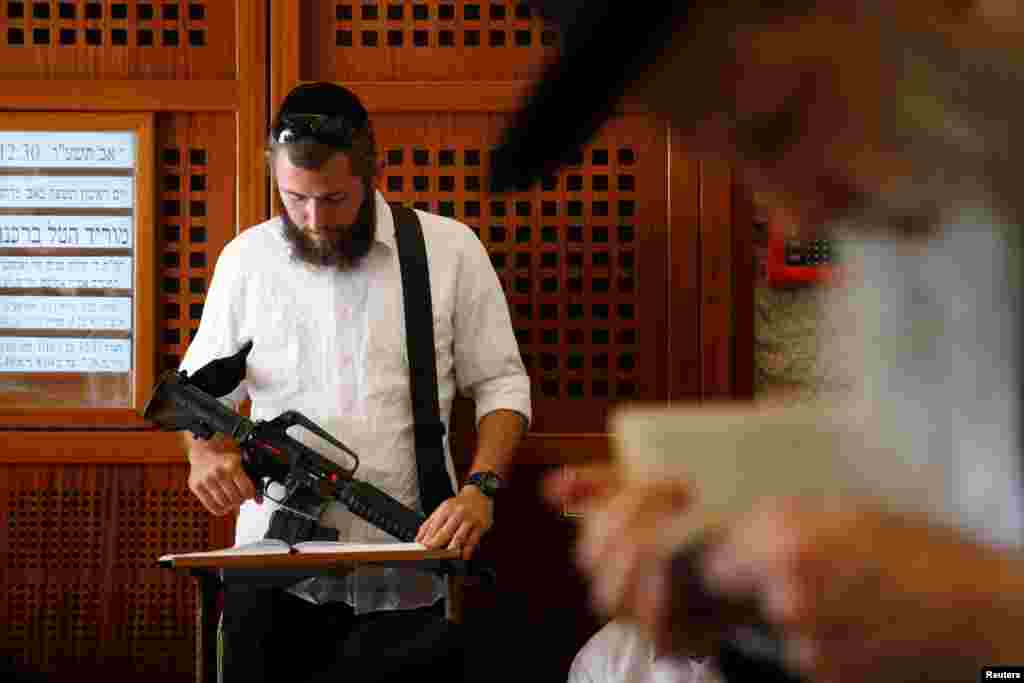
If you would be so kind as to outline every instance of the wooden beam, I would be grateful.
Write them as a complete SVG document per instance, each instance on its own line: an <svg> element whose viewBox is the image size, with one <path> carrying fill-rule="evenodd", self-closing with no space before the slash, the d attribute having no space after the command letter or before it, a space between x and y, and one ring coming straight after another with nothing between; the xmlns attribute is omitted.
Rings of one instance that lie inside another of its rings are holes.
<svg viewBox="0 0 1024 683"><path fill-rule="evenodd" d="M732 241L733 259L733 355L733 397L740 400L754 400L756 367L755 362L755 291L757 276L757 266L754 242L755 207L750 191L735 181L733 191L733 222Z"/></svg>
<svg viewBox="0 0 1024 683"><path fill-rule="evenodd" d="M443 112L448 113L473 112L512 112L523 104L533 85L531 81L430 82L355 82L347 81L342 84L355 93L371 113ZM273 98L276 106L291 87L298 85L300 81L287 83L288 74L275 71L274 83L279 87ZM646 113L647 109L635 100L623 100L615 114L631 114Z"/></svg>
<svg viewBox="0 0 1024 683"><path fill-rule="evenodd" d="M668 240L669 274L665 285L668 291L668 339L666 340L669 374L668 395L669 401L699 401L701 397L701 362L703 351L701 333L701 256L700 211L701 167L699 162L688 156L677 132L670 129L668 158L669 230Z"/></svg>
<svg viewBox="0 0 1024 683"><path fill-rule="evenodd" d="M238 81L218 80L186 81L151 80L50 80L4 79L0 81L0 89L4 94L0 110L66 111L176 111L183 112L236 111L239 106L239 85Z"/></svg>
<svg viewBox="0 0 1024 683"><path fill-rule="evenodd" d="M0 432L4 446L0 451L0 463L43 464L178 464L186 462L181 436L176 433L149 431L120 431L98 430L94 431L8 431Z"/></svg>
<svg viewBox="0 0 1024 683"><path fill-rule="evenodd" d="M180 434L154 431L106 431L4 431L0 433L4 446L0 451L0 464L20 463L27 464L177 464L186 462ZM534 465L539 464L566 464L607 461L611 456L610 438L605 434L584 433L580 434L530 434L524 440L517 458L517 463Z"/></svg>
<svg viewBox="0 0 1024 683"><path fill-rule="evenodd" d="M273 36L273 47L270 53L270 102L271 116L278 107L286 94L299 83L301 78L300 67L302 59L301 44L303 26L301 20L301 4L288 0L271 0L270 9L270 25Z"/></svg>
<svg viewBox="0 0 1024 683"><path fill-rule="evenodd" d="M269 17L270 32L274 37L269 52L269 106L266 119L267 125L271 122L286 94L300 82L304 31L310 30L302 21L303 4L289 0L270 0ZM266 195L268 199L268 212L272 214L281 211L274 179L268 176L266 180ZM247 226L241 225L240 230Z"/></svg>
<svg viewBox="0 0 1024 683"><path fill-rule="evenodd" d="M236 190L236 224L238 231L262 221L269 217L268 186L264 150L268 117L267 107L269 66L266 33L268 18L266 5L259 3L240 2L238 6L237 26L236 33L238 37L237 71L241 88L237 122Z"/></svg>
<svg viewBox="0 0 1024 683"><path fill-rule="evenodd" d="M606 462L612 458L612 443L609 435L602 433L573 433L569 434L551 433L540 434L534 433L526 436L515 458L515 463L535 465L539 464L550 465L559 465Z"/></svg>
<svg viewBox="0 0 1024 683"><path fill-rule="evenodd" d="M730 168L725 161L703 160L701 165L700 223L700 244L701 282L700 317L702 369L701 393L703 400L732 398L733 394L734 285L733 276L733 237L732 192L733 182Z"/></svg>

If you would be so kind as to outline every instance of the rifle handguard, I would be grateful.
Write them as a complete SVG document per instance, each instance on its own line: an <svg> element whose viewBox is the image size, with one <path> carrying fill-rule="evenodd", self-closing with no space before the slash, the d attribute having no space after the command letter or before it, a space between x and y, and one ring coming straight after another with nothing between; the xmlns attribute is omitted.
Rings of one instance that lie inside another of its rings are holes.
<svg viewBox="0 0 1024 683"><path fill-rule="evenodd" d="M352 479L339 482L334 496L356 515L405 542L413 542L420 526L426 518L367 482Z"/></svg>

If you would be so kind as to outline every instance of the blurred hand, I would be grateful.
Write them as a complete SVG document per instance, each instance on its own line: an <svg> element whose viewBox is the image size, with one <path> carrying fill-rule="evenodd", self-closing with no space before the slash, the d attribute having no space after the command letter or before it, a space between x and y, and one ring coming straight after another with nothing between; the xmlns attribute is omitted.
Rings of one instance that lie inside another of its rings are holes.
<svg viewBox="0 0 1024 683"><path fill-rule="evenodd" d="M222 516L235 511L246 500L255 498L256 492L252 481L242 468L240 451L232 441L219 435L209 440L203 440L187 437L190 468L188 487L208 511L217 516Z"/></svg>
<svg viewBox="0 0 1024 683"><path fill-rule="evenodd" d="M494 501L475 486L465 486L457 495L442 502L421 526L415 540L430 548L462 549L462 559L470 559L478 546L482 537L493 525Z"/></svg>
<svg viewBox="0 0 1024 683"><path fill-rule="evenodd" d="M678 479L637 482L627 480L616 467L610 465L572 468L568 474L550 478L543 485L547 500L559 505L570 504L582 510L582 528L576 552L578 564L591 580L590 596L595 609L608 616L627 617L640 622L653 636L673 631L668 621L672 594L671 572L673 555L682 544L688 530L681 525L691 501L691 487L688 482ZM668 638L655 638L655 645L664 647Z"/></svg>
<svg viewBox="0 0 1024 683"><path fill-rule="evenodd" d="M621 489L624 483L623 473L619 467L613 464L602 463L597 465L583 465L568 467L558 470L550 475L542 484L544 497L556 507L568 506L573 507L601 504L601 502Z"/></svg>
<svg viewBox="0 0 1024 683"><path fill-rule="evenodd" d="M789 663L812 679L841 683L848 681L960 681L976 679L982 665L1020 663L1019 634L1024 632L1024 562L969 542L952 531L862 505L833 506L788 500L765 503L730 528L706 556L705 571L710 588L733 598L756 598L763 615L781 630Z"/></svg>
<svg viewBox="0 0 1024 683"><path fill-rule="evenodd" d="M750 605L782 635L789 665L815 680L843 683L847 681L972 680L984 665L1019 662L1019 634L1024 631L1024 558L970 542L957 532L887 512L865 502L826 505L815 501L776 500L760 504L747 516L713 533L698 556L686 518L694 495L689 483L679 480L627 482L611 467L574 470L571 477L555 476L545 482L545 496L554 504L574 503L584 513L576 558L591 581L593 607L606 614L634 619L646 630L660 651L704 655L730 626L750 616ZM672 558L692 549L696 564L691 577L672 576ZM704 585L714 593L711 602L702 590Z"/></svg>

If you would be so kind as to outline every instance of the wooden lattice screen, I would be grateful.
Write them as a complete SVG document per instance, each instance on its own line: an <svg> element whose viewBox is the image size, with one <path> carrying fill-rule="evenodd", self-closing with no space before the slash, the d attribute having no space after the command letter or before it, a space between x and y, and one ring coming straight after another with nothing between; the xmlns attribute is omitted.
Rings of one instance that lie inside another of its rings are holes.
<svg viewBox="0 0 1024 683"><path fill-rule="evenodd" d="M664 342L645 321L665 318L666 227L665 132L639 116L625 116L611 123L571 166L527 193L489 194L486 172L490 146L501 132L505 118L498 114L382 114L373 117L385 165L380 185L387 196L420 209L451 216L471 226L485 244L504 287L524 361L533 380L534 432L602 432L608 409L620 400L655 399L664 395Z"/></svg>
<svg viewBox="0 0 1024 683"><path fill-rule="evenodd" d="M527 193L493 194L485 174L490 152L519 97L559 46L559 34L523 2L344 2L318 0L302 3L289 15L285 3L278 4L297 30L281 32L275 99L299 81L326 80L342 83L362 96L370 108L385 165L379 187L390 198L463 221L473 227L489 251L508 298L521 350L532 378L536 434L604 432L607 411L618 401L666 398L665 340L657 334L657 323L666 317L668 194L665 168L669 154L667 130L648 116L623 114L611 121L573 164Z"/></svg>
<svg viewBox="0 0 1024 683"><path fill-rule="evenodd" d="M222 248L235 233L234 208L232 186L235 170L233 117L219 114L167 114L158 120L159 214L157 250L159 261L159 318L162 322L159 350L160 369L177 368L182 355L198 326L213 267Z"/></svg>
<svg viewBox="0 0 1024 683"><path fill-rule="evenodd" d="M144 2L139 0L123 1L108 0L45 1L6 0L0 18L0 76L12 78L181 79L233 79L236 75L236 3L221 0Z"/></svg>
<svg viewBox="0 0 1024 683"><path fill-rule="evenodd" d="M156 567L153 560L160 554L226 543L224 525L212 525L209 516L185 487L181 466L129 465L110 466L72 465L7 465L0 504L6 523L0 529L0 547L7 548L0 563L5 589L0 605L0 619L6 628L1 641L4 651L15 655L25 670L63 673L73 670L147 671L181 679L194 662L196 598L191 581Z"/></svg>
<svg viewBox="0 0 1024 683"><path fill-rule="evenodd" d="M372 2L315 0L301 3L300 23L304 42L310 47L301 53L299 68L303 79L354 82L450 81L465 82L505 81L532 78L544 57L557 49L558 35L550 26L546 26L525 2Z"/></svg>

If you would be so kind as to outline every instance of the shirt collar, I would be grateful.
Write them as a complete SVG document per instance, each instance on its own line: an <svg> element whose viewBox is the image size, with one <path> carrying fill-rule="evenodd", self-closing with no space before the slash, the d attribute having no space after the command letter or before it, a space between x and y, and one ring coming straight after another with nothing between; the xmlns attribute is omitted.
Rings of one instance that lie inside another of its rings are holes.
<svg viewBox="0 0 1024 683"><path fill-rule="evenodd" d="M395 228L391 208L383 196L379 191L374 190L374 196L376 223L376 228L375 241L384 245L392 249L396 249Z"/></svg>

